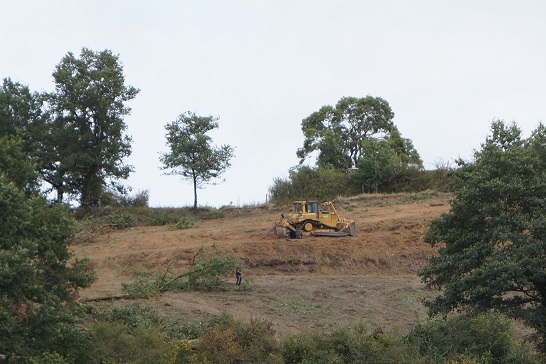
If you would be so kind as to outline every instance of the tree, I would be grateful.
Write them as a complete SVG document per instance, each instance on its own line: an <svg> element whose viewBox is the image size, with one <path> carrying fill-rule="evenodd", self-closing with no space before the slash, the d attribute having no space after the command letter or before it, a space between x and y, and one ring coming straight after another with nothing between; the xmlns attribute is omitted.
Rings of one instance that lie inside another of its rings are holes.
<svg viewBox="0 0 546 364"><path fill-rule="evenodd" d="M389 142L382 140L371 139L364 142L362 151L363 155L357 162L355 170L350 175L353 185L355 185L361 193L370 192L386 192L390 186L392 181L401 169L401 164L399 156L392 148Z"/></svg>
<svg viewBox="0 0 546 364"><path fill-rule="evenodd" d="M192 181L194 192L194 209L197 209L197 189L220 177L230 165L230 161L234 154L234 149L228 145L217 147L211 145L212 139L207 133L212 130L218 128L218 118L210 116L198 116L190 111L180 115L177 120L165 125L167 132L166 137L170 152L162 155L160 159L163 164L162 170L171 170L167 174L181 175L185 179Z"/></svg>
<svg viewBox="0 0 546 364"><path fill-rule="evenodd" d="M24 151L23 142L20 138L7 136L5 137L0 137L0 171L15 187L22 191L27 195L37 192L39 188L39 182L35 170L36 167L32 160L28 157Z"/></svg>
<svg viewBox="0 0 546 364"><path fill-rule="evenodd" d="M41 104L39 94L32 94L27 86L14 82L8 78L3 80L0 90L0 136L18 136L24 139L29 138L29 128L33 120L37 118L41 113Z"/></svg>
<svg viewBox="0 0 546 364"><path fill-rule="evenodd" d="M368 96L362 98L344 97L338 101L335 107L327 106L322 107L319 111L302 120L302 128L305 138L303 148L298 149L297 154L300 159L300 165L312 152L319 151L317 164L321 166L330 165L338 169L347 169L355 166L362 155L363 142L372 137L380 137L387 136L394 127L392 120L394 115L387 101L379 97Z"/></svg>
<svg viewBox="0 0 546 364"><path fill-rule="evenodd" d="M407 168L411 166L419 169L423 169L423 163L421 159L419 154L413 145L412 141L406 138L402 138L401 134L397 128L393 127L389 136L387 140L392 150L395 152L399 159L402 168Z"/></svg>
<svg viewBox="0 0 546 364"><path fill-rule="evenodd" d="M546 128L541 123L528 139L522 138L521 131L515 124L507 125L500 121L493 121L492 134L475 154L474 163L464 163L456 174L457 178L455 193L450 212L433 221L424 240L434 246L440 245L438 252L419 273L427 286L442 289L441 294L427 304L432 315L468 308L479 311L495 309L524 322L535 329L539 337L539 348L546 353L546 134Z"/></svg>
<svg viewBox="0 0 546 364"><path fill-rule="evenodd" d="M9 163L0 163L0 323L0 354L21 361L46 351L58 353L75 359L77 352L85 342L83 335L76 325L81 311L74 299L78 288L89 286L94 278L87 260L73 260L67 247L73 238L75 225L64 204L49 207L44 198L36 194L25 195L19 186L29 184L20 182L21 173L12 171L13 165ZM12 144L8 138L1 138L0 143L0 151L10 151L10 159L22 156L16 168L22 168L28 171L34 169L23 153L16 153L17 144ZM7 160L3 153L0 159Z"/></svg>
<svg viewBox="0 0 546 364"><path fill-rule="evenodd" d="M56 67L53 75L56 87L55 92L47 97L51 107L52 118L47 128L48 133L40 150L40 155L43 177L58 191L58 200L62 201L64 192L79 195L81 205L88 211L91 207L97 205L102 191L107 182L121 189L116 180L127 178L133 167L123 164L123 159L131 154L130 137L124 134L126 127L123 117L130 114L131 109L124 104L135 98L139 90L131 86L126 86L122 67L119 61L119 56L113 54L108 50L96 52L83 48L79 59L69 52Z"/></svg>

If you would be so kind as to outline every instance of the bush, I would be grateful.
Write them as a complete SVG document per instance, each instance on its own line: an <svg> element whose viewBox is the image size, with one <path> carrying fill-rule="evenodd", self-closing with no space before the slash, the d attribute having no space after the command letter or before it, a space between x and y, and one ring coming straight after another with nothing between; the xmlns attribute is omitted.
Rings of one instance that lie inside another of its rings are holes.
<svg viewBox="0 0 546 364"><path fill-rule="evenodd" d="M283 362L287 364L294 364L303 363L330 364L343 363L342 359L329 344L327 337L315 334L301 334L299 335L292 335L285 338L282 343L281 352Z"/></svg>
<svg viewBox="0 0 546 364"><path fill-rule="evenodd" d="M224 289L226 285L224 278L233 275L236 269L241 268L241 263L238 258L231 254L221 250L214 246L211 250L206 250L205 248L201 248L196 258L194 263L190 268L185 276L187 276L186 286L189 288L209 291L215 289Z"/></svg>
<svg viewBox="0 0 546 364"><path fill-rule="evenodd" d="M246 355L242 346L237 342L235 332L229 328L222 328L219 326L214 326L208 330L199 340L199 343L197 353L198 358L204 359L208 362L215 363L223 363L227 364L240 362L246 360Z"/></svg>
<svg viewBox="0 0 546 364"><path fill-rule="evenodd" d="M149 200L149 190L140 191L132 196L128 195L126 190L122 190L121 192L116 189L108 189L102 193L100 197L100 206L123 207L147 207Z"/></svg>
<svg viewBox="0 0 546 364"><path fill-rule="evenodd" d="M46 352L41 355L33 357L34 358L29 359L28 363L31 364L67 364L71 362L59 354Z"/></svg>
<svg viewBox="0 0 546 364"><path fill-rule="evenodd" d="M171 350L171 345L165 342L164 338L158 330L148 330L137 328L131 328L120 323L110 322L101 322L93 326L90 335L92 343L91 356L94 363L140 363L144 364L153 363L162 363Z"/></svg>
<svg viewBox="0 0 546 364"><path fill-rule="evenodd" d="M193 349L191 344L187 341L177 341L173 347L168 357L167 364L186 364L197 363L197 356Z"/></svg>
<svg viewBox="0 0 546 364"><path fill-rule="evenodd" d="M282 355L285 363L368 363L372 364L381 363L422 363L419 353L409 346L403 344L399 335L389 335L381 333L369 334L363 324L356 325L337 329L327 334L315 334L311 335L305 334L288 336L282 343Z"/></svg>
<svg viewBox="0 0 546 364"><path fill-rule="evenodd" d="M346 173L330 168L323 167L313 168L306 166L301 166L289 171L289 180L275 179L274 184L269 190L272 200L278 201L309 200L315 199L318 200L328 200L333 199L341 195L349 195L349 178Z"/></svg>
<svg viewBox="0 0 546 364"><path fill-rule="evenodd" d="M161 291L159 286L157 282L150 278L150 274L143 272L137 272L135 280L133 283L122 283L122 287L124 291L128 293L131 297L138 298L144 298L156 295Z"/></svg>
<svg viewBox="0 0 546 364"><path fill-rule="evenodd" d="M121 213L117 214L113 214L102 217L102 221L107 225L111 225L117 229L124 229L136 226L138 225L138 219L135 215L128 213Z"/></svg>
<svg viewBox="0 0 546 364"><path fill-rule="evenodd" d="M204 335L199 339L199 357L209 362L218 363L269 363L273 364L282 362L280 355L279 346L274 337L275 332L272 328L272 323L266 320L251 318L250 324L246 324L235 320L229 315L222 315L217 319L217 323L208 329Z"/></svg>
<svg viewBox="0 0 546 364"><path fill-rule="evenodd" d="M128 305L119 307L113 307L109 309L99 311L96 318L101 321L114 322L119 323L131 328L135 328L148 329L160 326L162 322L162 320L158 313L150 306L146 305L142 305L138 303Z"/></svg>
<svg viewBox="0 0 546 364"><path fill-rule="evenodd" d="M433 320L413 328L407 336L408 343L418 346L421 355L436 361L443 361L449 359L458 359L461 354L470 359L475 359L481 361L492 361L498 363L502 362L509 354L514 347L510 323L502 314L491 311L480 315L474 316L461 315L447 320Z"/></svg>
<svg viewBox="0 0 546 364"><path fill-rule="evenodd" d="M146 217L150 220L150 225L155 226L161 226L166 225L175 224L179 221L181 217L179 212L175 210L150 209L149 209L146 209Z"/></svg>
<svg viewBox="0 0 546 364"><path fill-rule="evenodd" d="M173 229L177 230L181 230L193 228L195 224L195 220L192 217L188 216L183 216L177 223L173 225Z"/></svg>

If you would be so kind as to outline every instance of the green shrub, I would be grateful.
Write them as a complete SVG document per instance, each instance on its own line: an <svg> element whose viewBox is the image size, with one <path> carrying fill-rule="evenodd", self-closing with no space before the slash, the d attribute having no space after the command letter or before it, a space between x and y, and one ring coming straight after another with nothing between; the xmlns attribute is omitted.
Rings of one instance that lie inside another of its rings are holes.
<svg viewBox="0 0 546 364"><path fill-rule="evenodd" d="M195 224L195 220L192 217L188 216L184 216L180 218L180 219L177 223L173 225L173 229L177 230L181 230L193 228Z"/></svg>
<svg viewBox="0 0 546 364"><path fill-rule="evenodd" d="M474 316L460 315L447 320L433 320L413 328L407 336L408 343L417 346L423 356L438 361L457 358L457 355L463 354L468 358L484 361L502 362L514 347L510 323L502 314L491 311L480 315Z"/></svg>
<svg viewBox="0 0 546 364"><path fill-rule="evenodd" d="M66 359L61 355L56 353L51 353L47 352L29 359L28 363L31 364L68 364L71 362L70 361Z"/></svg>
<svg viewBox="0 0 546 364"><path fill-rule="evenodd" d="M197 357L212 363L226 363L224 364L238 363L246 360L246 354L242 346L237 342L235 332L229 328L222 328L218 326L214 326L206 331L206 332L199 340L199 344L197 352Z"/></svg>
<svg viewBox="0 0 546 364"><path fill-rule="evenodd" d="M102 217L101 220L103 224L112 226L117 229L125 229L131 227L138 226L138 218L134 215L130 213L114 213Z"/></svg>
<svg viewBox="0 0 546 364"><path fill-rule="evenodd" d="M131 196L125 191L119 191L115 189L106 189L100 196L100 206L123 207L147 207L149 199L149 191L147 190L137 192L136 194Z"/></svg>
<svg viewBox="0 0 546 364"><path fill-rule="evenodd" d="M137 298L143 298L152 296L156 295L160 292L160 288L157 283L152 279L150 279L150 274L142 272L137 272L135 280L133 283L122 283L123 290L127 292L131 296Z"/></svg>
<svg viewBox="0 0 546 364"><path fill-rule="evenodd" d="M285 180L278 178L274 180L274 184L269 190L272 200L279 201L290 201L304 199L331 200L341 195L345 196L350 194L350 187L348 174L331 168L327 168L323 167L313 168L306 166L300 166L289 171L289 180Z"/></svg>
<svg viewBox="0 0 546 364"><path fill-rule="evenodd" d="M156 209L146 209L146 216L150 221L150 225L155 226L161 226L165 225L176 224L180 219L180 213L176 211Z"/></svg>
<svg viewBox="0 0 546 364"><path fill-rule="evenodd" d="M164 362L164 358L169 355L172 347L161 334L159 330L148 330L137 328L131 328L120 323L112 322L102 322L94 325L91 330L90 336L92 344L91 355L94 363L133 363L138 364L159 363Z"/></svg>
<svg viewBox="0 0 546 364"><path fill-rule="evenodd" d="M311 363L322 364L330 364L343 363L342 359L329 344L327 336L323 336L315 334L288 335L282 342L281 351L283 362L287 364Z"/></svg>
<svg viewBox="0 0 546 364"><path fill-rule="evenodd" d="M225 218L227 216L225 211L217 209L209 209L203 213L200 214L199 217L204 220L221 219Z"/></svg>
<svg viewBox="0 0 546 364"><path fill-rule="evenodd" d="M390 335L381 333L369 334L363 324L355 325L336 329L328 333L290 335L282 341L282 356L285 363L367 363L371 364L390 363L422 363L421 357L418 352L411 347L403 344L400 335Z"/></svg>
<svg viewBox="0 0 546 364"><path fill-rule="evenodd" d="M187 340L181 340L176 342L168 356L167 361L168 364L188 364L197 363L197 355L193 350L192 346Z"/></svg>
<svg viewBox="0 0 546 364"><path fill-rule="evenodd" d="M274 338L275 331L272 328L272 323L266 320L251 318L249 325L236 320L231 316L223 314L217 318L217 323L207 329L205 333L199 340L199 357L209 362L216 363L282 363L278 342Z"/></svg>
<svg viewBox="0 0 546 364"><path fill-rule="evenodd" d="M187 280L185 285L189 288L209 291L215 289L224 289L226 285L224 278L228 276L232 276L237 268L241 268L241 263L237 257L228 252L220 250L215 245L210 251L202 247L195 261L186 274Z"/></svg>
<svg viewBox="0 0 546 364"><path fill-rule="evenodd" d="M160 315L151 306L136 303L118 307L114 307L104 310L99 310L97 317L100 321L116 322L132 328L150 329L151 328L160 326L162 322Z"/></svg>

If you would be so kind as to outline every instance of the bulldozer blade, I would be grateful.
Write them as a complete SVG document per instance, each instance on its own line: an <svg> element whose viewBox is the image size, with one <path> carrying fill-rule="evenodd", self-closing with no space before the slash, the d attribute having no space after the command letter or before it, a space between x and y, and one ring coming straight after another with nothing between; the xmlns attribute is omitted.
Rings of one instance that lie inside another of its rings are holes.
<svg viewBox="0 0 546 364"><path fill-rule="evenodd" d="M352 222L351 222L349 226L349 230L350 230L348 235L351 236L356 236L357 234L356 229L356 225L354 221Z"/></svg>
<svg viewBox="0 0 546 364"><path fill-rule="evenodd" d="M349 235L348 233L340 231L315 231L311 233L313 236L320 237L345 237Z"/></svg>
<svg viewBox="0 0 546 364"><path fill-rule="evenodd" d="M267 230L267 233L273 232L275 236L278 236L277 231L277 223L274 223L272 227Z"/></svg>

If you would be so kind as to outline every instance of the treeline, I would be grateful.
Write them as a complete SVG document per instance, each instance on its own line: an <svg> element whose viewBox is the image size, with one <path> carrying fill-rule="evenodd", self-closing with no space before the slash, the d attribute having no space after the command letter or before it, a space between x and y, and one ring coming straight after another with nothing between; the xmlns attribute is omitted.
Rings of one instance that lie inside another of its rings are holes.
<svg viewBox="0 0 546 364"><path fill-rule="evenodd" d="M392 173L384 174L385 170L380 167L376 169L377 173L373 173L366 169L361 169L350 171L343 171L330 167L319 167L299 166L290 170L288 178L276 178L269 190L271 199L278 202L286 202L296 200L326 200L357 195L364 193L379 193L418 192L428 190L435 190L445 192L453 192L454 182L453 174L456 169L449 166L439 166L434 170L427 170L410 167L403 167L399 164L392 168Z"/></svg>
<svg viewBox="0 0 546 364"><path fill-rule="evenodd" d="M493 312L475 316L461 316L446 320L432 321L415 327L406 333L384 332L378 328L373 330L362 324L340 327L328 332L307 332L277 337L271 322L253 317L247 324L224 313L208 321L196 322L183 322L178 319L163 316L146 304L131 303L122 306L88 305L89 321L94 323L88 328L87 340L71 347L70 356L66 357L52 350L31 358L29 362L34 364L97 363L128 363L203 364L207 363L230 364L258 363L277 364L387 363L408 363L419 364L448 363L452 364L497 363L527 364L542 363L543 359L528 347L513 340L510 322L501 315Z"/></svg>
<svg viewBox="0 0 546 364"><path fill-rule="evenodd" d="M444 191L452 191L451 164L439 165L432 171L425 170L420 155L409 138L404 138L394 123L394 113L386 100L368 95L362 98L350 97L342 97L335 106L324 106L301 121L301 129L305 138L303 145L296 153L300 160L299 165L290 169L287 178L275 178L269 192L272 200L283 201L287 200L308 199L324 200L342 196L347 196L368 193L417 192L429 189Z"/></svg>

